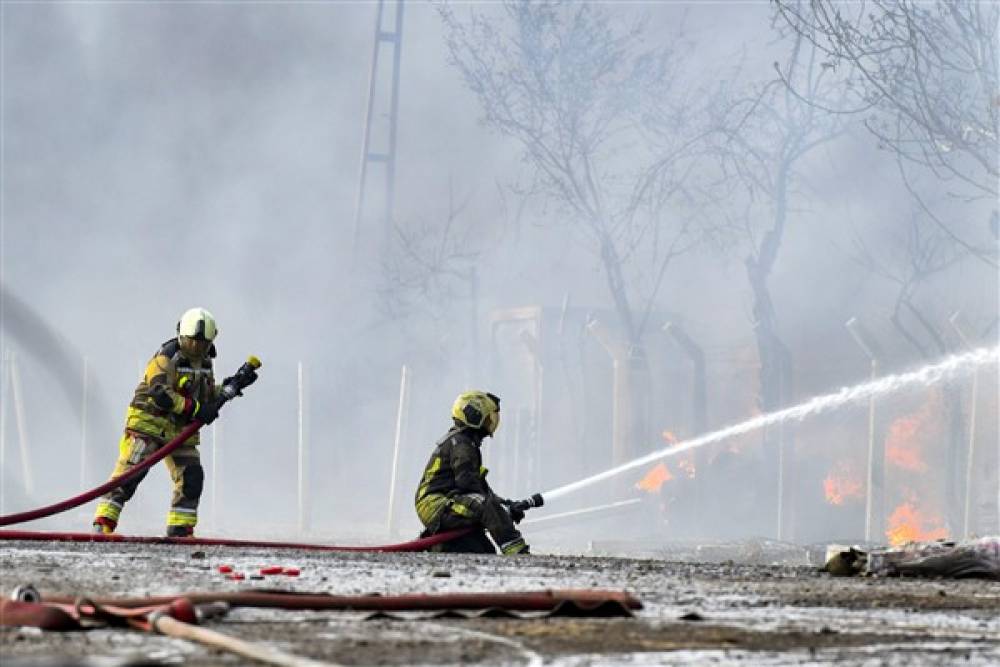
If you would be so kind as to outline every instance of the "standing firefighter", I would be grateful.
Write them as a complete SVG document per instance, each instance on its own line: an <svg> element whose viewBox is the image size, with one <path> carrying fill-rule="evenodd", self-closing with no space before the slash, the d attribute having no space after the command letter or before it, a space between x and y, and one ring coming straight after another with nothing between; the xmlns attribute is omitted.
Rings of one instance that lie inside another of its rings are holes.
<svg viewBox="0 0 1000 667"><path fill-rule="evenodd" d="M178 436L182 430L196 420L208 425L217 418L221 387L215 384L212 359L216 356L214 341L218 333L214 317L204 308L192 308L184 313L177 325L177 337L164 343L149 362L127 411L125 430L119 444L119 455L112 477L123 474ZM197 511L205 477L198 450L199 435L196 431L190 438L164 459L173 481L172 503L167 517L166 536L171 537L192 537L197 521ZM124 504L133 496L146 471L101 497L92 526L96 533L114 533ZM251 371L251 376L243 386L255 380L257 376Z"/></svg>
<svg viewBox="0 0 1000 667"><path fill-rule="evenodd" d="M495 395L479 391L462 393L455 401L452 410L454 425L437 444L424 471L415 499L417 514L426 528L424 536L458 528L473 527L481 530L456 550L495 553L495 549L481 532L484 527L505 555L528 554L530 549L513 523L523 518L523 510L510 507L512 503L497 496L486 481L487 470L483 467L480 448L485 437L492 437L499 424L500 399Z"/></svg>

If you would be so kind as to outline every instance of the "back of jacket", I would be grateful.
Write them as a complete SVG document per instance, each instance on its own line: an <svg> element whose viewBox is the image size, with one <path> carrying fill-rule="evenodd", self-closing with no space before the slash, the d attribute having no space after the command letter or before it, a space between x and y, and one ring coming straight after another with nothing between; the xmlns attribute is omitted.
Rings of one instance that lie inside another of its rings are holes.
<svg viewBox="0 0 1000 667"><path fill-rule="evenodd" d="M482 458L480 448L482 437L469 429L455 426L437 444L425 468L415 499L418 503L424 497L432 494L453 495L459 493L476 493L489 494L489 488L482 476Z"/></svg>

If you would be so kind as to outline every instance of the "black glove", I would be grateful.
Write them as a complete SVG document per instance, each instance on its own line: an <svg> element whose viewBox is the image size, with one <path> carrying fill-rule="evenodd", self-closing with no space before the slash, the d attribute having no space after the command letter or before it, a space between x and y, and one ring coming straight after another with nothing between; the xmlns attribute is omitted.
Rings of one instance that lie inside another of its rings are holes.
<svg viewBox="0 0 1000 667"><path fill-rule="evenodd" d="M217 419L219 413L218 408L214 401L210 401L205 403L200 404L193 415L194 418L200 420L205 425L211 424L213 422Z"/></svg>
<svg viewBox="0 0 1000 667"><path fill-rule="evenodd" d="M525 511L519 507L518 508L516 502L508 499L504 499L500 502L505 508L513 521L516 524L525 518Z"/></svg>
<svg viewBox="0 0 1000 667"><path fill-rule="evenodd" d="M242 371L226 378L222 381L223 386L231 386L235 391L235 395L242 395L242 389L247 387L254 383L259 377L255 370L249 368L245 371Z"/></svg>

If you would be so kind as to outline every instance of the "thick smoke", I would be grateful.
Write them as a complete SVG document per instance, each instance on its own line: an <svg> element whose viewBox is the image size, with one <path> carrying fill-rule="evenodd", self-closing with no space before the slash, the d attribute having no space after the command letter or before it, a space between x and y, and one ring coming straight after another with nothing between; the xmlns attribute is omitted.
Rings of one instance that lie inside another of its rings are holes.
<svg viewBox="0 0 1000 667"><path fill-rule="evenodd" d="M179 313L196 304L212 310L221 324L219 374L232 372L249 353L264 359L261 380L229 408L202 447L208 473L201 533L294 535L297 524L298 363L303 364L310 509L306 532L326 539L384 539L401 367L407 365L412 383L400 461L396 526L405 536L418 529L410 498L433 441L447 428L450 401L472 385L498 392L504 399L502 430L486 447L494 487L512 497L563 484L611 466L613 361L587 324L599 321L620 338L599 251L576 233L565 212L531 187L535 175L514 139L490 129L478 100L449 59L448 30L435 6L407 3L402 48L394 231L383 245L381 168L371 168L360 245L354 245L355 202L375 16L373 3L26 3L2 5L2 219L0 274L4 290L2 347L14 351L36 484L33 498L7 496L6 512L77 493L83 441L86 481L97 484L112 467L123 412L146 359L172 333ZM852 316L864 322L886 350L886 369L909 367L940 356L909 310L901 315L929 352L921 355L890 321L907 267L907 224L922 212L900 183L895 164L854 117L842 133L800 162L787 230L769 282L779 330L793 357L795 373L789 404L868 378L869 362L843 325ZM637 456L663 447L662 431L695 438L690 360L660 328L667 320L680 325L705 350L709 430L758 414L755 325L744 259L760 231L706 239L671 262L652 308L649 328L648 441L631 444ZM623 24L641 20L645 46L683 35L685 85L749 90L774 78L773 62L787 55L767 5L693 5L598 6ZM588 522L536 537L559 545L612 530L657 538L774 534L770 509L726 515L725 505L752 505L773 475L757 437L735 439L703 462L718 462L725 497L705 500L722 523L704 535L676 512L700 512L688 497L651 501L655 529L642 517L630 528ZM796 427L795 490L799 508L789 535L802 540L859 534L860 507L832 508L823 498L822 478L841 460L861 459L867 440L867 413L857 408ZM912 299L947 336L948 352L960 349L946 319L959 310L979 343L996 338L997 280L992 267L964 257L925 278ZM124 513L123 531L158 532L168 503L167 476L157 468ZM996 369L980 382L979 442L996 441ZM582 506L636 496L638 474L580 497ZM20 474L13 407L6 411L4 484ZM977 230L985 230L994 202L949 202ZM543 308L540 329L503 324L521 307ZM44 526L86 529L90 506L46 521ZM93 375L86 434L81 432L82 357ZM373 141L384 142L386 87L373 121ZM719 229L744 223L725 218L725 201L709 201ZM14 297L41 319L29 336ZM503 20L499 9L453 5L460 22L476 9ZM929 197L948 202L945 188L928 177ZM886 408L882 427L914 407ZM6 382L1 399L13 405Z"/></svg>

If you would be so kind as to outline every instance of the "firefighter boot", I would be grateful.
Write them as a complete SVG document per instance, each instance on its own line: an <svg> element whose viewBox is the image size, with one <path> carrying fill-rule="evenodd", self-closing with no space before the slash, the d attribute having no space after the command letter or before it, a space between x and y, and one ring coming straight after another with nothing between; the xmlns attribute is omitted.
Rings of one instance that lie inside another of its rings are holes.
<svg viewBox="0 0 1000 667"><path fill-rule="evenodd" d="M530 550L529 545L526 544L522 537L518 537L501 545L500 548L503 555L530 555Z"/></svg>
<svg viewBox="0 0 1000 667"><path fill-rule="evenodd" d="M166 534L167 537L194 537L194 530L192 526L187 526L171 525L167 527Z"/></svg>
<svg viewBox="0 0 1000 667"><path fill-rule="evenodd" d="M116 527L115 522L105 517L98 517L93 521L92 528L92 532L95 534L113 534Z"/></svg>

